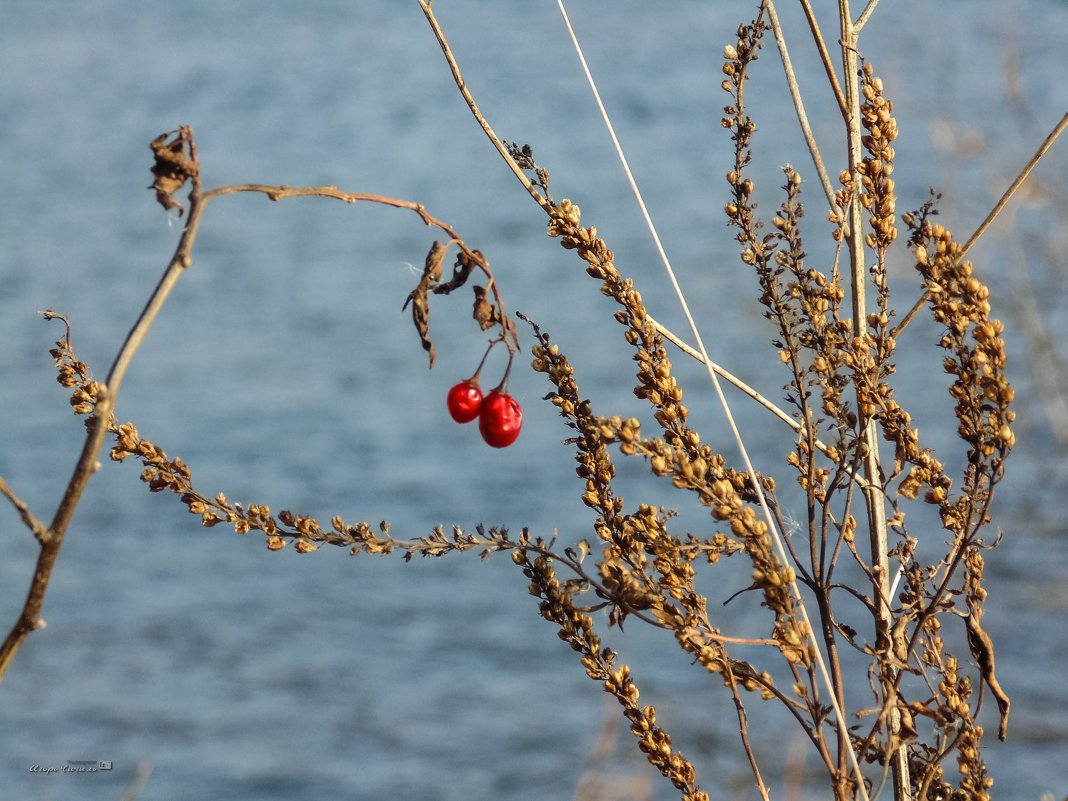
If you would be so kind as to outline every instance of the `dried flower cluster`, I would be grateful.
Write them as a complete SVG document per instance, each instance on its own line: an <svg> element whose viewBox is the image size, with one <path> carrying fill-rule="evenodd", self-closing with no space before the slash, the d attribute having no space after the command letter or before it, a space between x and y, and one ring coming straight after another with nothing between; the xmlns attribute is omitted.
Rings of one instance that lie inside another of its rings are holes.
<svg viewBox="0 0 1068 801"><path fill-rule="evenodd" d="M947 753L957 752L961 797L984 798L991 783L977 747L983 729L976 724L971 679L959 674L959 661L945 651L940 618L946 614L964 617L971 654L1001 713L1000 737L1005 736L1009 702L994 674L993 645L981 626L982 527L989 522L987 510L1013 439L1012 389L1006 378L1002 324L989 318L989 291L975 276L949 232L928 219L935 213L932 202L903 219L913 232L910 241L935 320L947 327L939 346L953 353L945 362L946 371L958 377L950 388L961 438L968 444L968 463L958 496L951 495L953 480L929 449L921 447L919 432L894 396L892 359L900 331L893 329L885 256L897 237L893 145L899 132L881 82L870 64L863 65L861 117L865 157L858 166L859 186L843 171L838 211L830 216L839 245L845 241L846 209L856 198L870 214L865 244L876 256L868 274L877 292L877 311L868 313L859 334L843 302L846 296L837 260L827 272L806 268L799 230L801 178L787 166L786 199L773 220L774 232L765 235L751 199L755 186L744 176L754 124L745 112L744 85L762 27L759 20L739 29L738 45L725 48L724 88L734 96L723 120L736 145L736 165L728 177L733 196L725 208L729 224L739 229L742 262L755 267L768 317L776 324L781 359L792 371L787 393L802 426L796 449L787 456L809 498L809 558L798 569L806 585L818 596L824 632L838 631L849 645L859 645L856 632L835 620L828 577L843 546L871 577L875 592L868 605L889 604L894 626L892 643L879 639L865 648L874 658L873 671L883 677L877 725L864 737L854 737L855 748L870 759L882 761L902 743L908 743L911 789L923 798L940 782L939 797L958 797L946 791L941 764ZM878 597L879 576L855 547L857 522L852 507L865 446L861 435L864 420L875 420L883 437L894 445L894 466L877 489L894 509L888 523L900 538L894 549L907 584L898 602ZM947 556L933 565L917 563L917 539L909 533L901 501L915 498L926 487L925 501L937 505L949 535ZM925 700L905 699L905 676L920 676ZM919 714L936 723L931 737L921 739L914 722ZM887 725L891 708L900 716L900 729ZM834 437L829 447L819 447L822 430ZM825 638L833 666L836 637ZM822 401L818 410L809 403L814 389ZM844 392L855 390L855 413ZM952 597L964 595L965 609L956 606ZM964 588L954 583L964 565ZM928 677L932 671L942 678L935 687Z"/></svg>
<svg viewBox="0 0 1068 801"><path fill-rule="evenodd" d="M596 634L592 617L574 606L575 591L558 579L550 557L542 555L532 560L525 549L514 551L513 560L523 568L524 575L531 580L530 593L542 599L538 609L542 616L559 627L559 636L581 655L582 664L589 678L602 683L605 691L613 695L621 705L642 753L680 792L683 801L708 801L709 795L695 784L696 772L691 762L680 752L673 748L670 735L657 724L655 707L648 705L643 707L638 704L639 692L628 665L616 666L616 654L609 649L602 647L600 637Z"/></svg>

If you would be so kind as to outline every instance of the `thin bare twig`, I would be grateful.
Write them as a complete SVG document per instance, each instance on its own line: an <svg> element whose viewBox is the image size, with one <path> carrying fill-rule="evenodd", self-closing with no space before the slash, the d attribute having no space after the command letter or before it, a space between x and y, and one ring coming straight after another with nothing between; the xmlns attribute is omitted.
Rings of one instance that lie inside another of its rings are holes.
<svg viewBox="0 0 1068 801"><path fill-rule="evenodd" d="M845 97L838 80L832 60L820 28L810 4L808 0L801 0L801 4L811 31L831 88L843 117L848 119L848 110Z"/></svg>
<svg viewBox="0 0 1068 801"><path fill-rule="evenodd" d="M333 185L296 187L286 185L236 184L217 188L204 193L203 198L204 203L221 196L239 193L260 193L275 201L296 197L320 197L339 200L349 204L368 202L413 211L429 227L436 227L449 237L487 277L487 289L492 292L502 319L508 320L503 299L485 257L480 253L470 249L456 231L442 220L430 214L422 204L414 202L376 194L346 192ZM503 325L501 339L510 353L516 353L519 348L518 336L511 326Z"/></svg>
<svg viewBox="0 0 1068 801"><path fill-rule="evenodd" d="M869 0L868 4L864 8L856 21L853 25L853 31L855 35L858 35L871 16L879 2L879 0Z"/></svg>
<svg viewBox="0 0 1068 801"><path fill-rule="evenodd" d="M474 117L509 167L533 199L548 212L548 199L542 196L512 157L503 143L496 135L476 105L444 35L431 9L433 0L418 0L421 7L445 57L456 85L467 103Z"/></svg>
<svg viewBox="0 0 1068 801"><path fill-rule="evenodd" d="M1068 113L1066 113L1049 134L1032 157L1003 194L992 210L981 223L965 244L958 259L963 260L968 252L1002 212L1012 197L1024 182L1044 155L1049 151L1057 139L1068 126ZM891 336L895 338L906 328L930 297L929 292L925 292L915 303L896 328L892 331Z"/></svg>
<svg viewBox="0 0 1068 801"><path fill-rule="evenodd" d="M14 491L2 476L0 476L0 491L12 504L19 513L22 520L39 542L43 542L47 535L47 528L32 512L27 505Z"/></svg>
<svg viewBox="0 0 1068 801"><path fill-rule="evenodd" d="M800 432L803 428L800 423L766 397L714 361L706 362L704 356L672 331L661 324L650 315L646 316L661 335L687 355L700 362L706 364L719 376L763 407L796 432ZM830 458L837 459L836 455L828 445L817 439L814 446ZM859 481L859 477L850 471L851 475Z"/></svg>
<svg viewBox="0 0 1068 801"><path fill-rule="evenodd" d="M799 123L830 208L835 209L834 191L806 114L799 87L773 0L766 0L766 6L790 92Z"/></svg>
<svg viewBox="0 0 1068 801"><path fill-rule="evenodd" d="M687 355L711 368L718 375L770 412L795 431L800 431L800 423L771 401L733 374L711 360L706 361L703 355L673 332L650 315L646 318L653 324L658 332Z"/></svg>
<svg viewBox="0 0 1068 801"><path fill-rule="evenodd" d="M1045 155L1068 125L1068 113L1066 113L1046 138L1042 144L999 200L991 211L964 245L960 258L963 259L973 246L1000 214L1012 197L1027 178L1041 159Z"/></svg>
<svg viewBox="0 0 1068 801"><path fill-rule="evenodd" d="M725 672L727 681L730 688L739 724L739 731L743 746L752 771L758 792L764 801L770 801L768 789L762 777L758 762L749 737L746 711L737 686L737 680L728 661Z"/></svg>

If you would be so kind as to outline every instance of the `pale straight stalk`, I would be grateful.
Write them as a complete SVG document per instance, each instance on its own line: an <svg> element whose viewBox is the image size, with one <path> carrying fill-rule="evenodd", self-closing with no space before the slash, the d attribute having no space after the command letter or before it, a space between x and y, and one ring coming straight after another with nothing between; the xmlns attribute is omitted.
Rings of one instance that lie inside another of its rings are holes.
<svg viewBox="0 0 1068 801"><path fill-rule="evenodd" d="M853 24L848 0L840 0L839 4L847 115L849 168L855 193L850 204L848 224L848 247L851 269L853 336L863 336L867 327L866 285L867 279L862 210L860 201L861 177L858 168L863 159L857 49L857 32ZM873 417L860 418L862 442L865 454L863 466L863 483L869 527L877 652L892 648L890 635L892 623L885 496L882 486L877 426ZM890 755L895 801L911 801L907 748L901 745ZM896 739L901 727L900 714L895 706L889 713L890 739ZM892 692L894 668L879 666L884 693Z"/></svg>

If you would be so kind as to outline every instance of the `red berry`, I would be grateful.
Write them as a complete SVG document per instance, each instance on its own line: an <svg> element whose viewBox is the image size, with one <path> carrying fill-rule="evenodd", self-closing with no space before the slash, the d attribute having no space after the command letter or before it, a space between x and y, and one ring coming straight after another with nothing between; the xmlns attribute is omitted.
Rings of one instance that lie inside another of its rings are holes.
<svg viewBox="0 0 1068 801"><path fill-rule="evenodd" d="M449 390L447 397L447 406L450 414L457 423L467 423L479 416L483 401L483 397L477 379L459 382Z"/></svg>
<svg viewBox="0 0 1068 801"><path fill-rule="evenodd" d="M519 403L512 396L494 389L484 399L481 407L479 427L483 439L492 447L501 448L509 446L518 438L522 424L522 411Z"/></svg>

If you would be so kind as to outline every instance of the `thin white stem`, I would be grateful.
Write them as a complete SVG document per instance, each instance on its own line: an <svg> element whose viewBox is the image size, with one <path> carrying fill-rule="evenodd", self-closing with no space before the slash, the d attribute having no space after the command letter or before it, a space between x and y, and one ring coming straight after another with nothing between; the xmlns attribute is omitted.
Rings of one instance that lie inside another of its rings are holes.
<svg viewBox="0 0 1068 801"><path fill-rule="evenodd" d="M757 496L779 560L784 564L789 564L789 559L779 531L732 413L689 307L637 185L575 33L568 17L563 0L556 0L582 68L626 176L691 331L742 457L751 483ZM846 726L846 719L837 697L818 641L797 582L793 581L790 586L792 595L808 631L808 635L820 674L825 684L840 727ZM857 775L858 790L866 801L868 797L863 777L855 754L846 736L845 741L852 759L852 765Z"/></svg>

